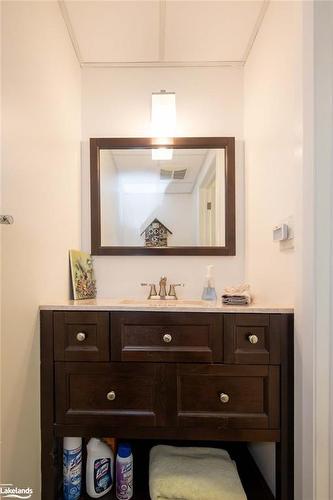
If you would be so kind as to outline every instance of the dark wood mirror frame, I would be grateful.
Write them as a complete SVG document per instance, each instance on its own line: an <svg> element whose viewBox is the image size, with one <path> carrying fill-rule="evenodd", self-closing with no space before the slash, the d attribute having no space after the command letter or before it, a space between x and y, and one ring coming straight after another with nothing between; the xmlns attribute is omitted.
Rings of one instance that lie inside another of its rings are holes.
<svg viewBox="0 0 333 500"><path fill-rule="evenodd" d="M235 220L235 137L196 137L182 138L178 137L169 139L162 144L158 139L152 138L91 138L90 143L91 221L91 255L209 255L232 256L236 254ZM176 149L224 149L226 157L225 182L225 246L216 247L200 246L189 246L150 248L142 246L101 246L100 189L100 159L99 150L104 149L150 149L166 146Z"/></svg>

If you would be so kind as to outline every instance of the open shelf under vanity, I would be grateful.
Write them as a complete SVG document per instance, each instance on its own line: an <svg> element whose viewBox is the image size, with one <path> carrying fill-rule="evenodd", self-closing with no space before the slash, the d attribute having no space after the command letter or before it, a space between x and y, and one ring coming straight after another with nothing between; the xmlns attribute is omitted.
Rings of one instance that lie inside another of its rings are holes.
<svg viewBox="0 0 333 500"><path fill-rule="evenodd" d="M152 440L130 440L133 449L134 467L134 491L133 500L149 500L149 454L150 450L154 445L161 444L167 444L177 446L194 446L217 447L227 450L231 458L236 462L238 473L248 500L275 500L267 484L252 457L245 443L223 443L195 441L174 441ZM113 485L112 491L108 494L102 497L106 500L116 500L115 485ZM58 500L63 500L62 489L62 479L60 474L58 482L59 487ZM90 498L84 491L84 479L83 482L81 500L89 500ZM62 451L61 442L59 442L59 462L61 458ZM83 467L83 480L84 478L84 465Z"/></svg>

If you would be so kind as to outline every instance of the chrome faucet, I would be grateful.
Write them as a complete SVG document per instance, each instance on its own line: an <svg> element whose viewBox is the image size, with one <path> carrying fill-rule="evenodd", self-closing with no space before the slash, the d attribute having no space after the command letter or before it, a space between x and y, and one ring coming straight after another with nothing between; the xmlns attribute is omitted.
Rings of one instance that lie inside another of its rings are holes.
<svg viewBox="0 0 333 500"><path fill-rule="evenodd" d="M163 275L160 279L159 284L159 293L160 299L165 300L167 295L166 288L167 278L164 276Z"/></svg>
<svg viewBox="0 0 333 500"><path fill-rule="evenodd" d="M167 279L165 276L161 276L159 283L159 292L157 295L156 287L154 283L141 283L141 286L150 286L149 293L147 299L150 300L158 299L163 300L177 300L176 287L185 285L181 283L170 284L168 294L167 291Z"/></svg>
<svg viewBox="0 0 333 500"><path fill-rule="evenodd" d="M150 287L149 292L147 299L149 300L153 298L159 298L159 296L157 294L156 287L154 283L141 283L141 286L148 286Z"/></svg>
<svg viewBox="0 0 333 500"><path fill-rule="evenodd" d="M177 296L175 287L179 286L184 287L184 284L182 283L178 283L174 284L170 284L170 286L168 294L168 298L170 299L177 300L178 298Z"/></svg>

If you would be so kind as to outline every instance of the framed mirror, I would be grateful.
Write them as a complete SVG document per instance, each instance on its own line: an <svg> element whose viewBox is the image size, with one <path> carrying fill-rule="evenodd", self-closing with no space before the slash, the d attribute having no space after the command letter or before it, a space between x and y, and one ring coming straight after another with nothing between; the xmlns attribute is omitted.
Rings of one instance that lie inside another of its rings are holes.
<svg viewBox="0 0 333 500"><path fill-rule="evenodd" d="M90 138L91 186L91 254L98 255L235 255L236 250L235 233L235 139L232 137L171 138L164 141L152 138Z"/></svg>

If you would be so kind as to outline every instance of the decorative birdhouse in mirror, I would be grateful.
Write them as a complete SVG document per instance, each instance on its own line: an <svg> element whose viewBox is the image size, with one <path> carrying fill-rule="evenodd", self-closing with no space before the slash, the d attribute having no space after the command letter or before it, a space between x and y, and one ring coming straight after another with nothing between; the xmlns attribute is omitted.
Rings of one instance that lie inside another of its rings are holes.
<svg viewBox="0 0 333 500"><path fill-rule="evenodd" d="M173 233L162 223L156 218L142 231L141 236L144 234L145 240L145 247L166 247L168 244L168 236Z"/></svg>

